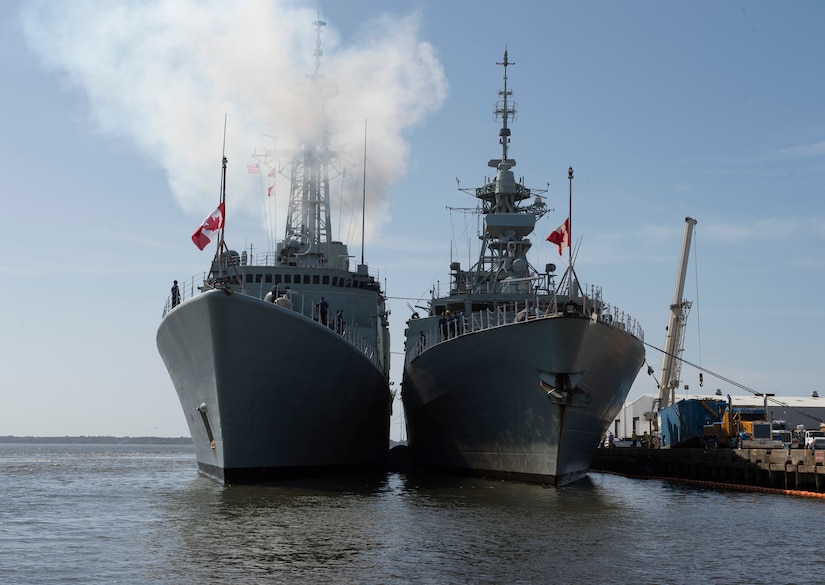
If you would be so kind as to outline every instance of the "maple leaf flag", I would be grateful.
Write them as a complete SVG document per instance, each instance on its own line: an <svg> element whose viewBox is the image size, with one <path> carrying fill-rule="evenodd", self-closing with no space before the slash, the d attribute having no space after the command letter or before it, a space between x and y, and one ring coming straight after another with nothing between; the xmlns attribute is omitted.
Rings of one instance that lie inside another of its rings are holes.
<svg viewBox="0 0 825 585"><path fill-rule="evenodd" d="M253 165L247 165L248 173L249 174L255 174L260 173L259 165L255 164Z"/></svg>
<svg viewBox="0 0 825 585"><path fill-rule="evenodd" d="M224 203L221 203L203 222L193 234L192 239L193 242L201 251L215 238L217 233L224 225Z"/></svg>
<svg viewBox="0 0 825 585"><path fill-rule="evenodd" d="M570 243L570 237L569 218L567 218L561 226L557 227L554 231L550 233L546 240L550 242L558 245L558 250L560 256L563 249L569 247Z"/></svg>

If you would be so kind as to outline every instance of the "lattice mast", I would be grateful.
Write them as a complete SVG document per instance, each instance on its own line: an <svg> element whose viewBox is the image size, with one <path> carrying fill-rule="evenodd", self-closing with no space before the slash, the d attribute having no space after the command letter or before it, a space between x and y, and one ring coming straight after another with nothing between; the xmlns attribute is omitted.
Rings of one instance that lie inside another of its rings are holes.
<svg viewBox="0 0 825 585"><path fill-rule="evenodd" d="M316 29L315 67L313 72L307 75L309 86L308 98L314 102L310 105L318 108L318 123L313 125L312 134L301 137L302 141L291 160L289 201L285 229L285 244L296 251L297 255L330 255L331 229L329 198L330 177L329 170L333 155L330 149L330 125L325 112L325 102L337 93L336 85L328 80L319 72L323 53L321 46L321 30L327 24L319 19L313 23Z"/></svg>

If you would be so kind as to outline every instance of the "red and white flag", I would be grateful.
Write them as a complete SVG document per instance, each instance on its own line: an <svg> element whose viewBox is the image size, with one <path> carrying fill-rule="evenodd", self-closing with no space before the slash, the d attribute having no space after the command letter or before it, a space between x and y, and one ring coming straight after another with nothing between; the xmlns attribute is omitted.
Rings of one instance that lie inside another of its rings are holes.
<svg viewBox="0 0 825 585"><path fill-rule="evenodd" d="M221 203L203 222L200 227L196 230L192 236L192 240L197 247L202 250L216 237L217 233L224 225L224 203Z"/></svg>
<svg viewBox="0 0 825 585"><path fill-rule="evenodd" d="M560 256L563 249L569 247L570 243L570 237L569 218L567 218L561 226L557 227L554 231L550 233L546 240L550 242L558 245L558 250Z"/></svg>
<svg viewBox="0 0 825 585"><path fill-rule="evenodd" d="M253 165L247 165L248 173L249 174L255 174L260 173L259 165L255 164Z"/></svg>

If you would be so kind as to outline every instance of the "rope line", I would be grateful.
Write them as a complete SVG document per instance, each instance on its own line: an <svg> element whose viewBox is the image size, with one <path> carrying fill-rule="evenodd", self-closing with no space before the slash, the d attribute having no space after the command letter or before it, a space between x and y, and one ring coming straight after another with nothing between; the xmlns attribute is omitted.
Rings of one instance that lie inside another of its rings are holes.
<svg viewBox="0 0 825 585"><path fill-rule="evenodd" d="M701 372L706 373L729 384L758 396L762 396L764 393L756 391L744 385L719 374L676 355L670 354L664 350L642 340L643 345L667 355L668 355L681 362L695 368ZM822 419L816 416L782 402L774 397L767 397L772 403L798 413L820 423L825 423L825 419Z"/></svg>

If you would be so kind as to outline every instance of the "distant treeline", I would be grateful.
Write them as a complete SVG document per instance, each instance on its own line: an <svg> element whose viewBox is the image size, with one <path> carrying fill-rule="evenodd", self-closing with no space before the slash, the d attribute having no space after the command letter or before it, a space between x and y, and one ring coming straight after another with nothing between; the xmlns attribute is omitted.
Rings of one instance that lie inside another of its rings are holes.
<svg viewBox="0 0 825 585"><path fill-rule="evenodd" d="M0 443L58 444L123 444L162 445L192 445L191 437L179 437L175 438L165 437L124 437L102 436L74 436L52 437L34 437L0 436ZM406 445L406 441L398 442L390 440L390 448L400 445Z"/></svg>
<svg viewBox="0 0 825 585"><path fill-rule="evenodd" d="M175 438L165 437L124 437L102 436L74 436L52 437L32 437L0 436L0 443L57 444L130 444L153 445L191 445L192 441L190 437L179 437Z"/></svg>

